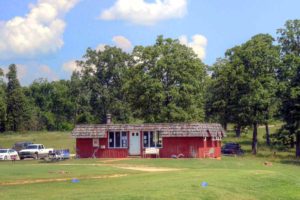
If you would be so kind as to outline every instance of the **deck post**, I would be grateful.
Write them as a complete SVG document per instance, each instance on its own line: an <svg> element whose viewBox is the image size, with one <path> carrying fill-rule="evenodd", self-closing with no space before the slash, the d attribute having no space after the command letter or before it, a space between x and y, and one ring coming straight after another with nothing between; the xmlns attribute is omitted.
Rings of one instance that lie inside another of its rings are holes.
<svg viewBox="0 0 300 200"><path fill-rule="evenodd" d="M203 158L207 157L206 156L207 146L207 139L208 138L204 137L204 146L203 150L204 148L203 153Z"/></svg>

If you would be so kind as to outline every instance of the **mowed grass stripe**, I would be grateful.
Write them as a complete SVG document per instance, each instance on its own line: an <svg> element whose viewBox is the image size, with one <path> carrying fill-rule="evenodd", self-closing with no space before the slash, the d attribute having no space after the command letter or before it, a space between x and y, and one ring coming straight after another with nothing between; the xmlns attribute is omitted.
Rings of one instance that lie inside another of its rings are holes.
<svg viewBox="0 0 300 200"><path fill-rule="evenodd" d="M263 166L263 159L250 159L229 157L220 161L214 160L209 160L187 159L182 160L162 159L135 159L124 161L120 161L113 162L117 165L138 166L175 167L186 169L181 171L157 172L144 172L132 170L119 169L112 166L91 166L90 164L98 164L103 161L98 159L84 160L70 160L64 163L75 164L62 166L39 163L32 165L28 162L22 167L33 167L32 171L37 170L35 177L39 177L51 170L61 170L61 167L66 170L79 174L87 174L91 177L100 174L121 174L121 172L129 175L115 179L103 179L99 180L91 179L83 179L78 183L71 183L71 181L42 183L12 186L1 186L6 190L0 194L1 199L111 199L296 199L300 199L300 175L297 170L300 170L298 166L280 164L276 163L272 166ZM205 189L200 186L203 180L209 184ZM250 165L240 166L238 163L244 160ZM0 169L4 166L11 166L11 163L0 163ZM70 174L54 174L65 177ZM85 163L89 164L87 166L79 165ZM17 191L21 196L14 195ZM38 169L43 167L43 171Z"/></svg>

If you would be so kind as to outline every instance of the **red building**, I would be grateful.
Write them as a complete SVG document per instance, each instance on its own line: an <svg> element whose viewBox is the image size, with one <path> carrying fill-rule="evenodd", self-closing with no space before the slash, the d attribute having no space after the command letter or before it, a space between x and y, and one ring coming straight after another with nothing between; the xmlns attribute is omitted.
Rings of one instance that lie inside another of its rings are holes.
<svg viewBox="0 0 300 200"><path fill-rule="evenodd" d="M76 153L79 158L89 158L93 157L102 158L122 158L130 156L134 156L149 157L158 156L162 158L181 157L190 158L221 157L221 140L225 133L220 124L200 123L178 123L132 124L116 124L106 123L108 124L77 125L72 132L72 136L76 138Z"/></svg>

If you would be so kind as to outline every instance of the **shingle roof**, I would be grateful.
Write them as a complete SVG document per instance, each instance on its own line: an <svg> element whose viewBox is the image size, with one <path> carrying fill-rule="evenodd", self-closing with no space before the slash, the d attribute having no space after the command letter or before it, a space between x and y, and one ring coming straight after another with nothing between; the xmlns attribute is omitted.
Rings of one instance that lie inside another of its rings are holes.
<svg viewBox="0 0 300 200"><path fill-rule="evenodd" d="M160 131L163 137L221 137L225 136L225 132L220 124L212 123L154 123L152 124L93 124L77 125L72 132L72 136L76 138L105 138L107 137L106 133L109 131Z"/></svg>

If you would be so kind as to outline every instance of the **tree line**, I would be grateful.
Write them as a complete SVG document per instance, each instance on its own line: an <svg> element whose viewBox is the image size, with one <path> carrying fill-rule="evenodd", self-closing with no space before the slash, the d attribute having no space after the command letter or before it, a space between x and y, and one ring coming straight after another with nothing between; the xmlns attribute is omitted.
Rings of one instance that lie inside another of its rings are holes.
<svg viewBox="0 0 300 200"><path fill-rule="evenodd" d="M145 46L136 46L130 54L118 48L107 46L101 51L88 48L82 60L77 61L79 70L74 71L70 79L50 82L44 79L35 80L30 86L22 87L18 81L16 65L11 64L6 76L0 68L0 131L45 130L71 130L77 123L104 123L107 113L113 114L113 120L117 123L168 122L219 122L226 128L228 123L235 124L236 135L238 138L245 127L252 127L253 132L252 147L252 153L257 154L257 130L259 125L264 125L266 129L266 144L271 145L271 139L296 148L296 156L300 157L300 120L299 103L300 89L299 85L300 75L300 20L290 20L285 23L284 27L277 30L277 39L268 34L257 34L244 43L227 50L223 58L219 58L212 66L205 65L189 47L181 44L176 40L159 36L153 45ZM285 123L276 134L270 135L269 126L270 121L276 119L281 120Z"/></svg>

